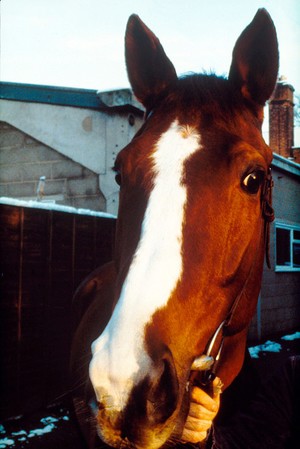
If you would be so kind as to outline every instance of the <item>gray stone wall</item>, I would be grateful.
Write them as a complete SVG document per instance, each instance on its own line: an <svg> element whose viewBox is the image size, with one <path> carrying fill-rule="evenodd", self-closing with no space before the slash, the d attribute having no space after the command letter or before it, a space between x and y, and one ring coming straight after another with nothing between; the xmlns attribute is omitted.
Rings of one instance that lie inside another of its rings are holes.
<svg viewBox="0 0 300 449"><path fill-rule="evenodd" d="M0 121L0 195L21 199L36 199L36 195L39 179L42 175L46 177L44 200L54 201L58 204L70 205L79 208L86 208L105 212L105 200L99 188L99 175L75 162L49 147L43 144L8 124Z"/></svg>

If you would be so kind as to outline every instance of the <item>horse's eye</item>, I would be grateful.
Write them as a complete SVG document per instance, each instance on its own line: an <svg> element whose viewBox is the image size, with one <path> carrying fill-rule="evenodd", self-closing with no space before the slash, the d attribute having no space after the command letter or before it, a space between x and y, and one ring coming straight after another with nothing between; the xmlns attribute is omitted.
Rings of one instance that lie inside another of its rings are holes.
<svg viewBox="0 0 300 449"><path fill-rule="evenodd" d="M261 170L257 170L248 174L243 178L242 182L242 186L244 190L251 194L256 194L258 191L264 179L264 172Z"/></svg>

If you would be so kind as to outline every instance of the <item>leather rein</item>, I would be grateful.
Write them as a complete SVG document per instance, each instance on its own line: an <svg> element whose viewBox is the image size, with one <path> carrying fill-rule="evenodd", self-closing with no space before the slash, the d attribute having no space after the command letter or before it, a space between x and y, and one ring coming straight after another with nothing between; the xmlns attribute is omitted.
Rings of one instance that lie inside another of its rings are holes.
<svg viewBox="0 0 300 449"><path fill-rule="evenodd" d="M225 319L220 324L214 333L206 348L205 354L203 354L195 359L192 365L190 378L188 384L201 385L199 386L208 388L216 376L217 367L219 366L227 330L231 323L233 317L241 298L242 297L255 264L256 259L255 257L247 279L242 290L239 293L233 302L229 311ZM272 189L274 184L271 173L271 168L269 168L261 192L261 202L262 216L264 221L263 225L265 257L268 268L271 268L270 259L270 224L275 218L272 206ZM217 354L213 357L213 353ZM218 346L216 347L217 342Z"/></svg>

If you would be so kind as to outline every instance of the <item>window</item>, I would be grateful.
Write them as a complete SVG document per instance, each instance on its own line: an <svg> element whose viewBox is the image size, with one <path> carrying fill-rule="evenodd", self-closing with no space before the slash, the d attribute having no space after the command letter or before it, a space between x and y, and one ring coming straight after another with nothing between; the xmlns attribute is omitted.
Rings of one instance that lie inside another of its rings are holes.
<svg viewBox="0 0 300 449"><path fill-rule="evenodd" d="M300 271L300 226L295 226L277 223L275 224L276 240L276 271Z"/></svg>

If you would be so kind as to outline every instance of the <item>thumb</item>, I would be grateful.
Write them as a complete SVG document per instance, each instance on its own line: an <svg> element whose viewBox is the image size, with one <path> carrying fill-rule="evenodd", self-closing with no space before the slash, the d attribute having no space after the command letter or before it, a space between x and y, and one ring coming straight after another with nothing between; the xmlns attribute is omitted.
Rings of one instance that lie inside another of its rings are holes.
<svg viewBox="0 0 300 449"><path fill-rule="evenodd" d="M212 385L213 399L214 399L219 401L220 397L221 392L222 394L222 389L224 385L221 380L220 378L216 377L213 382Z"/></svg>

